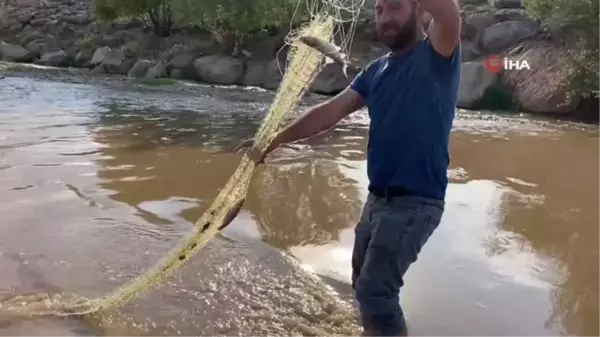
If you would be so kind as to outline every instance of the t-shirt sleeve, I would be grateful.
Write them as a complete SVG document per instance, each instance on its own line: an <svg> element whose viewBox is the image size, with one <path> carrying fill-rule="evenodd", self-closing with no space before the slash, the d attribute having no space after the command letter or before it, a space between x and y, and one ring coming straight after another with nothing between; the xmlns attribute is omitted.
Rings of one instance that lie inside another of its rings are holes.
<svg viewBox="0 0 600 337"><path fill-rule="evenodd" d="M460 68L461 58L461 46L460 41L456 46L453 53L449 56L444 56L438 53L433 46L428 38L426 42L431 58L432 67L435 72L442 73L451 73L456 70Z"/></svg>
<svg viewBox="0 0 600 337"><path fill-rule="evenodd" d="M350 85L350 88L360 94L365 101L368 99L369 88L368 81L368 71L369 67L368 66L362 70L352 81Z"/></svg>

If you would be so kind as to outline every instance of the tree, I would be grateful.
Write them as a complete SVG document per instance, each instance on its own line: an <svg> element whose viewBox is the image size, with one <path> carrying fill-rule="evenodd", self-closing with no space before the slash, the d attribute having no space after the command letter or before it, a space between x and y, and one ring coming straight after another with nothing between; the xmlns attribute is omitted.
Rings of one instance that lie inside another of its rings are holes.
<svg viewBox="0 0 600 337"><path fill-rule="evenodd" d="M109 21L113 21L117 19L127 18L132 19L138 19L153 27L155 33L160 36L169 36L172 30L174 24L172 14L171 4L172 0L93 0L93 10L99 18Z"/></svg>
<svg viewBox="0 0 600 337"><path fill-rule="evenodd" d="M232 39L234 46L234 56L240 52L245 38L259 31L267 29L279 28L285 25L289 25L294 12L298 5L298 1L286 0L175 0L177 21L185 25L192 25L201 27L211 32L217 41L222 43Z"/></svg>
<svg viewBox="0 0 600 337"><path fill-rule="evenodd" d="M575 44L569 45L571 70L567 85L570 87L572 94L581 95L585 97L591 94L598 97L600 71L598 62L600 33L599 32L599 21L600 13L598 0L525 0L525 6L530 15L542 21L545 27L559 27L564 30L568 29L574 32L565 39L575 40Z"/></svg>

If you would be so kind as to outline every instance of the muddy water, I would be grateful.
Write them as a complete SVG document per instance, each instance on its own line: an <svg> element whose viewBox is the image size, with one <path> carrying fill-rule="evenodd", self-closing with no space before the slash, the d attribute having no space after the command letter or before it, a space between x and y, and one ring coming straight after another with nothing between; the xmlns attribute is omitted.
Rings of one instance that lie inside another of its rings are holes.
<svg viewBox="0 0 600 337"><path fill-rule="evenodd" d="M180 85L175 89L143 87L114 82L88 83L8 77L0 82L0 295L61 291L90 296L99 296L143 272L185 236L235 168L241 156L227 149L254 133L272 98L268 92ZM447 209L442 222L407 275L401 295L412 335L599 335L598 326L598 151L598 133L578 126L460 112L452 137ZM0 334L110 335L207 334L283 335L312 334L322 331L347 335L359 332L353 312L349 278L353 228L366 196L365 155L367 118L361 111L325 135L278 150L258 171L244 209L230 227L164 285L122 310L112 322L48 319L14 321L0 319Z"/></svg>

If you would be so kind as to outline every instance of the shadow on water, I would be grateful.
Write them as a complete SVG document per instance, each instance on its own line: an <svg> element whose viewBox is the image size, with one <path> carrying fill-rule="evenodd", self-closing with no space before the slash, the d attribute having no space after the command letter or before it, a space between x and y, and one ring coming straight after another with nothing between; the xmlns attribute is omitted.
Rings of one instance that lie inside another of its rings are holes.
<svg viewBox="0 0 600 337"><path fill-rule="evenodd" d="M14 94L2 112L0 144L3 148L0 205L4 218L0 231L2 276L0 292L39 292L42 281L68 291L98 296L134 277L160 259L186 233L229 178L241 156L228 150L241 140L253 136L271 100L269 94L214 88L195 89L195 93L144 89L126 91L108 86L49 83L21 80L13 83ZM413 335L598 335L598 133L526 120L460 113L452 136L450 182L444 219L405 278L402 299ZM321 276L351 302L349 278L353 228L366 196L365 148L367 143L364 117L358 114L326 134L276 151L266 165L259 167L243 210L224 234L235 241L215 239L165 285L124 310L142 321L140 331L106 330L107 334L303 334L285 324L292 318L317 326L332 309L308 281L302 281L297 268L275 253L271 246L294 256L302 268ZM270 318L254 325L243 317L259 312Z"/></svg>

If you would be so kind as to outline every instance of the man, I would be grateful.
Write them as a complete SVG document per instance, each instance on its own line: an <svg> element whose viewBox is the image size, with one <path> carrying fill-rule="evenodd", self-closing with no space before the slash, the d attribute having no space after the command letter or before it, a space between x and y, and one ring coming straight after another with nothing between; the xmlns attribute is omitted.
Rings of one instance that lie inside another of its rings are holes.
<svg viewBox="0 0 600 337"><path fill-rule="evenodd" d="M399 303L399 290L403 283L403 276L439 223L443 213L447 179L449 137L454 117L460 74L460 14L456 0L376 0L376 28L380 39L390 48L391 52L374 61L358 75L347 89L332 99L309 109L305 115L282 130L263 154L252 148L249 154L261 163L266 155L282 144L310 137L330 128L351 113L366 105L371 119L367 160L370 193L355 231L355 242L352 260L352 283L360 309L364 335L406 335L407 331L403 313ZM427 34L424 33L421 21L426 12L430 15ZM239 148L251 147L251 141L246 141Z"/></svg>

